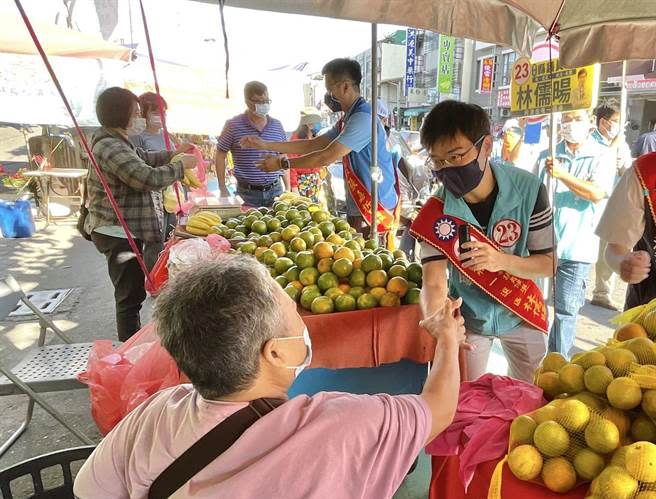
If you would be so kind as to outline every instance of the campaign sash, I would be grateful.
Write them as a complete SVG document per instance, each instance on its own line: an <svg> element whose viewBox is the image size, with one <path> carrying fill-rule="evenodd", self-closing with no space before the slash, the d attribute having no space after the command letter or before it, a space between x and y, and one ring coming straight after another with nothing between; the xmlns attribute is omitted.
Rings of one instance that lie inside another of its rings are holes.
<svg viewBox="0 0 656 499"><path fill-rule="evenodd" d="M470 268L463 268L459 256L459 227L467 223L453 216L444 214L444 202L432 196L424 206L413 223L410 229L411 234L441 251L455 268L470 280L483 292L526 322L544 333L548 335L547 309L540 289L532 280L519 278L504 271L492 272L486 270L474 271ZM484 233L470 224L470 232L472 240L484 242L499 250L499 246L488 238Z"/></svg>
<svg viewBox="0 0 656 499"><path fill-rule="evenodd" d="M656 205L656 153L651 153L642 156L637 159L635 163L635 173L644 191L645 196L647 200L653 220L656 222L656 213L654 209Z"/></svg>
<svg viewBox="0 0 656 499"><path fill-rule="evenodd" d="M349 155L344 155L343 162L344 178L348 189L359 211L367 224L372 226L372 199L371 194L362 181L355 172L350 162ZM378 201L376 216L377 229L380 233L391 231L398 224L400 211L400 189L397 171L394 166L395 182L395 189L397 196L397 203L393 211L387 209ZM338 130L341 132L345 126L344 117L338 123Z"/></svg>

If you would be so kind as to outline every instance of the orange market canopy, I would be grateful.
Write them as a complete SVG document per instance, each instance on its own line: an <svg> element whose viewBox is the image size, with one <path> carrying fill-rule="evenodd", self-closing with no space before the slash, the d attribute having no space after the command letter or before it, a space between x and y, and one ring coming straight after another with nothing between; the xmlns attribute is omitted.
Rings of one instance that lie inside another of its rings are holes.
<svg viewBox="0 0 656 499"><path fill-rule="evenodd" d="M76 31L57 25L34 21L33 25L47 54L54 56L72 57L76 58L109 59L119 60L127 62L131 61L132 55L131 49L106 41L99 37ZM0 17L0 53L17 54L38 54L35 46L22 19L17 15L3 13Z"/></svg>
<svg viewBox="0 0 656 499"><path fill-rule="evenodd" d="M557 24L556 32L560 38L560 61L567 67L585 66L589 64L634 59L656 59L656 0L396 0L226 0L225 5L229 6L296 14L312 15L375 23L395 24L426 29L440 33L508 46L524 54L529 54L536 34L542 28L549 30L553 24ZM218 0L200 0L217 4Z"/></svg>

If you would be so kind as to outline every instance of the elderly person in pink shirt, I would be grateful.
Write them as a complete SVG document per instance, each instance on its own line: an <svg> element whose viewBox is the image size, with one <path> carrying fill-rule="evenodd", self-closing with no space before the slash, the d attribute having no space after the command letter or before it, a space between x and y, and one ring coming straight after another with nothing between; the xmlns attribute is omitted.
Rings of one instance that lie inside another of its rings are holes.
<svg viewBox="0 0 656 499"><path fill-rule="evenodd" d="M208 432L256 399L284 399L282 403L249 426L234 443L189 478L173 477L181 482L171 498L273 498L288 499L363 498L380 499L392 497L421 449L450 424L456 409L459 387L458 349L464 338L463 320L458 311L461 301L448 301L438 315L426 319L421 325L438 340L433 366L421 395L362 395L323 392L311 397L302 395L286 401L286 392L300 371L310 363L312 351L308 333L294 303L268 273L266 268L248 256L234 255L182 271L170 281L156 303L155 318L162 343L192 382L159 392L133 411L105 437L78 474L74 488L78 498L144 498L159 475Z"/></svg>

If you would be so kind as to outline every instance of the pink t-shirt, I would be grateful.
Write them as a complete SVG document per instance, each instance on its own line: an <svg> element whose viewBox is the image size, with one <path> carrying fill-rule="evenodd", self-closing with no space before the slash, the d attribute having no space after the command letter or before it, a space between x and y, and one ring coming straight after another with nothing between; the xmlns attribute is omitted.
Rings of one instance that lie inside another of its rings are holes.
<svg viewBox="0 0 656 499"><path fill-rule="evenodd" d="M188 482L173 497L214 498L323 499L329 497L354 499L361 498L383 499L393 496L430 433L431 413L422 398L414 395L392 396L383 394L374 396L329 392L323 392L311 397L298 395L256 422L225 452ZM108 434L81 469L75 482L74 494L81 499L100 498L147 498L149 486L170 463L216 425L247 404L204 400L191 385L181 385L160 392L138 407Z"/></svg>

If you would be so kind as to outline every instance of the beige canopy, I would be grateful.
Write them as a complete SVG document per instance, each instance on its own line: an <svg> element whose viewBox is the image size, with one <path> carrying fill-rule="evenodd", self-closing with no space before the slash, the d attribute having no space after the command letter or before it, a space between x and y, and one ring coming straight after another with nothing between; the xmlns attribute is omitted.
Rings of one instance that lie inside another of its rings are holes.
<svg viewBox="0 0 656 499"><path fill-rule="evenodd" d="M528 54L534 38L540 27L549 30L556 20L560 44L560 58L563 65L570 67L581 66L597 62L609 62L630 59L656 59L656 0L226 0L225 5L245 8L346 19L367 22L410 26L511 47L523 54ZM217 4L219 0L200 0Z"/></svg>

